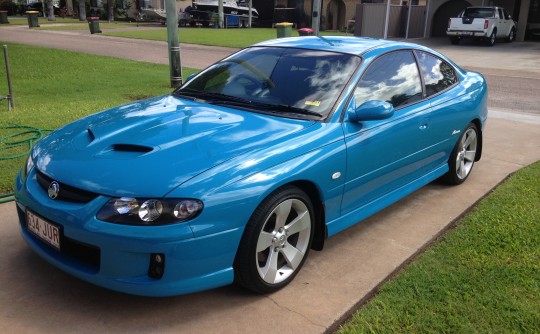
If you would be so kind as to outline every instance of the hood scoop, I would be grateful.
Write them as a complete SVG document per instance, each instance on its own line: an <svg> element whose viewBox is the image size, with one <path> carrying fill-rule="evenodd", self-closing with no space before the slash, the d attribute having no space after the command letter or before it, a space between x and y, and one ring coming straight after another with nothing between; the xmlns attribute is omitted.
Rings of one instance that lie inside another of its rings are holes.
<svg viewBox="0 0 540 334"><path fill-rule="evenodd" d="M147 146L134 144L114 144L111 146L109 146L95 155L95 157L99 158L112 159L131 159L140 157L158 149L159 148L155 148Z"/></svg>
<svg viewBox="0 0 540 334"><path fill-rule="evenodd" d="M146 146L131 144L116 144L114 145L113 146L113 151L119 152L138 153L142 154L151 152L154 148Z"/></svg>

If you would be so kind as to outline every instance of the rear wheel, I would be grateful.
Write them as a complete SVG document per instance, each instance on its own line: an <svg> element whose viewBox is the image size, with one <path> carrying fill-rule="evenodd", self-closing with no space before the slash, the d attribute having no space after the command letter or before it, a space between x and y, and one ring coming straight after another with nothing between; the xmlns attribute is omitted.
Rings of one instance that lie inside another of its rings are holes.
<svg viewBox="0 0 540 334"><path fill-rule="evenodd" d="M295 187L289 186L277 191L268 196L259 206L253 214L244 231L234 264L236 283L246 288L259 293L268 293L276 291L291 282L304 264L310 249L314 228L314 210L308 196L301 190Z"/></svg>
<svg viewBox="0 0 540 334"><path fill-rule="evenodd" d="M450 184L457 185L462 183L467 179L471 172L476 158L477 151L480 150L478 134L478 129L474 123L470 123L462 134L453 150L448 162L449 166L449 171L443 177L444 181Z"/></svg>
<svg viewBox="0 0 540 334"><path fill-rule="evenodd" d="M493 46L495 44L496 38L496 31L494 30L490 36L487 41L487 45L489 46Z"/></svg>

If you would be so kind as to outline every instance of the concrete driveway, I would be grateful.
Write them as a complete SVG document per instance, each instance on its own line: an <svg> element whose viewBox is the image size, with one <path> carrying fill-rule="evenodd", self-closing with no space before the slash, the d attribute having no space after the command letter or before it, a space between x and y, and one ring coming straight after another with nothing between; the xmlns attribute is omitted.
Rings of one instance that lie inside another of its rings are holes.
<svg viewBox="0 0 540 334"><path fill-rule="evenodd" d="M536 113L517 113L513 110L499 109L490 115L485 134L483 158L475 167L468 181L461 186L451 187L438 184L431 184L383 211L328 240L322 252L312 252L300 274L287 288L271 295L255 295L233 286L190 295L166 298L147 298L124 295L93 286L65 274L47 264L28 249L20 236L14 203L0 204L0 333L62 333L66 332L93 333L315 333L332 332L352 311L372 294L381 283L396 272L499 183L511 173L540 159L540 116ZM531 51L505 53L506 47L519 49L521 44L516 43L502 47L449 49L446 53L457 52L457 64L497 71L502 70L540 80L539 52L533 44ZM489 60L467 65L467 58L476 54ZM523 54L537 55L517 69L513 64L522 61ZM142 42L145 52L150 52L154 44ZM110 38L87 36L102 43ZM5 40L5 29L0 27L0 40ZM39 35L43 39L59 34ZM439 41L423 41L434 45ZM539 71L528 71L532 66ZM506 58L516 56L513 62Z"/></svg>

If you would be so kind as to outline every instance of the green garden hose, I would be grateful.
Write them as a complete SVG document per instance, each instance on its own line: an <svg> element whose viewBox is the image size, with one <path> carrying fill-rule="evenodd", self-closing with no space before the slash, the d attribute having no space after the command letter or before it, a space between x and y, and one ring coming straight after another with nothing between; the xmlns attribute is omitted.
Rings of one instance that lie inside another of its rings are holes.
<svg viewBox="0 0 540 334"><path fill-rule="evenodd" d="M42 129L16 124L14 125L0 127L0 133L6 131L10 133L10 134L0 137L0 161L20 158L28 155L34 144L39 140L48 132L54 131L50 129ZM10 193L0 194L0 204L14 200L14 193ZM16 153L11 153L15 151Z"/></svg>

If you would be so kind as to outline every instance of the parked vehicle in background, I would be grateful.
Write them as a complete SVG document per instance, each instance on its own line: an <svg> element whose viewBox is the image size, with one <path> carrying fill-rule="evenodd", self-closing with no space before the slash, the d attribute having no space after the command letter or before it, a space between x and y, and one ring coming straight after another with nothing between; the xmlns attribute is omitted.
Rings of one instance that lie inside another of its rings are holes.
<svg viewBox="0 0 540 334"><path fill-rule="evenodd" d="M455 18L450 18L447 31L449 37L452 44L459 44L460 40L464 38L472 38L486 41L489 46L493 46L497 38L504 38L507 42L511 42L515 39L516 25L511 16L507 13L505 9L500 7L468 7Z"/></svg>
<svg viewBox="0 0 540 334"><path fill-rule="evenodd" d="M35 10L33 11L38 11L41 13L43 13L43 3L41 2L31 2L27 4L26 9L28 11L30 11ZM58 16L59 14L60 16L60 9L57 5L53 5L54 9L54 14ZM45 12L45 17L48 13L49 12Z"/></svg>
<svg viewBox="0 0 540 334"><path fill-rule="evenodd" d="M212 26L218 23L218 1L214 0L199 0L192 2L192 6L188 6L183 13L180 13L178 23L179 27L192 26L200 25L206 27ZM249 25L249 17L250 9L245 2L232 0L224 0L223 3L224 25L227 27L234 27L247 28ZM256 20L258 17L258 12L255 8L251 8L252 20Z"/></svg>

